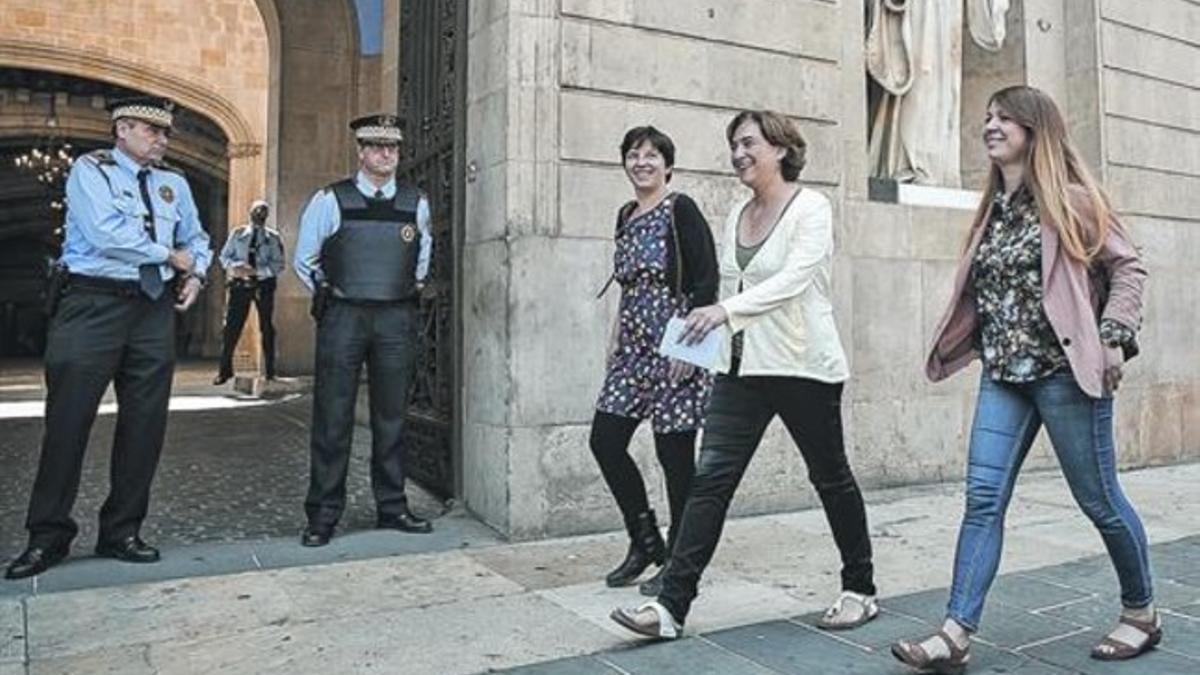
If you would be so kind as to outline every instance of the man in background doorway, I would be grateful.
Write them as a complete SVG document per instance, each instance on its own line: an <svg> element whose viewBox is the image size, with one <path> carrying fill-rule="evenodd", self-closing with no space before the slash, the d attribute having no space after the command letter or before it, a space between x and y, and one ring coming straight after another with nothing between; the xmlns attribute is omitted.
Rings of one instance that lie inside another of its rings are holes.
<svg viewBox="0 0 1200 675"><path fill-rule="evenodd" d="M223 345L218 375L213 381L214 386L224 384L233 376L233 353L242 332L252 301L257 309L265 374L269 381L275 378L275 331L272 317L277 279L285 265L284 248L278 231L266 226L270 206L264 200L256 200L251 206L249 214L250 222L231 233L222 249L219 260L226 273L229 292L223 334Z"/></svg>

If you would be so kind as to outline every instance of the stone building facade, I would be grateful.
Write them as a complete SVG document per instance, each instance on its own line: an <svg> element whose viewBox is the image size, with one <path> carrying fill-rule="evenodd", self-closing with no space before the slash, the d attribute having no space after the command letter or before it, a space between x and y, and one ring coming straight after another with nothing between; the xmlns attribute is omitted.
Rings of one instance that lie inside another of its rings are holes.
<svg viewBox="0 0 1200 675"><path fill-rule="evenodd" d="M464 404L462 413L464 496L468 508L512 537L529 538L617 527L620 521L587 450L588 423L603 371L603 345L615 302L593 299L609 272L613 213L629 193L616 148L625 128L651 122L673 136L677 145L677 188L693 195L716 228L740 189L728 167L724 123L741 107L767 107L795 117L810 143L810 162L801 179L832 197L836 217L835 304L853 375L843 399L849 450L861 482L874 487L961 477L978 368L939 385L927 384L921 370L934 325L947 301L955 263L978 194L901 188L897 202L872 199L866 168L866 91L863 59L864 3L851 0L675 0L517 0L472 3L469 43L467 214L463 246ZM998 86L1026 82L1048 90L1066 110L1075 134L1143 248L1152 275L1142 338L1146 353L1132 363L1116 409L1122 463L1128 467L1200 458L1200 359L1196 359L1200 311L1194 277L1200 236L1200 75L1200 6L1185 0L1014 1L1006 44L1000 54L965 48L962 121L964 185L976 184L984 170L978 140L984 101ZM771 427L732 508L735 513L766 512L816 503L802 464L780 425ZM660 486L648 434L643 429L634 441L639 462ZM1054 465L1043 446L1029 460L1034 468Z"/></svg>
<svg viewBox="0 0 1200 675"><path fill-rule="evenodd" d="M613 214L630 193L616 149L625 128L651 122L673 136L678 147L676 187L694 196L715 228L742 189L730 171L722 130L739 108L771 107L795 118L809 141L809 165L801 179L833 199L836 223L835 310L853 372L843 403L851 461L868 487L959 479L978 369L935 387L923 380L922 365L977 195L964 190L871 189L867 167L867 92L863 58L864 2L846 0L459 0L466 14L466 83L456 102L465 117L465 140L460 143L464 203L454 244L458 342L455 465L461 502L484 522L518 540L614 528L620 521L587 448L588 426L603 370L604 343L616 296L594 299L611 268ZM1200 459L1200 300L1194 279L1200 255L1200 6L1191 0L1013 0L1005 46L1000 52L964 49L962 136L963 185L976 185L985 167L977 146L984 100L1000 85L1027 82L1050 91L1067 112L1073 132L1144 250L1151 273L1142 354L1131 366L1117 408L1122 463L1129 466ZM364 55L355 2L255 0L88 2L45 0L35 3L0 2L0 68L29 68L68 73L173 98L216 124L227 144L213 159L228 184L225 221L240 223L252 198L267 195L289 251L294 245L299 214L311 192L354 167L345 124L356 114L395 106L406 65L400 62L399 7L412 0L382 0L382 52ZM771 427L732 509L741 514L795 508L816 502L801 462L781 426ZM281 371L300 375L312 369L312 334L304 289L288 274L277 295ZM646 429L634 440L637 459L657 486L661 484ZM0 136L28 131L0 104ZM1029 460L1036 468L1054 465L1043 446ZM220 322L221 293L215 290L208 322Z"/></svg>

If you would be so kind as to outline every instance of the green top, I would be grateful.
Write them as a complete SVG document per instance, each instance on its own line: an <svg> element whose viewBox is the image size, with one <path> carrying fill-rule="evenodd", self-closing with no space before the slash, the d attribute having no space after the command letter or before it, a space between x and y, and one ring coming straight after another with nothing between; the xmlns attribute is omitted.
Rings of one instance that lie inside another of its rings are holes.
<svg viewBox="0 0 1200 675"><path fill-rule="evenodd" d="M738 242L736 249L736 258L738 266L743 270L747 267L750 262L762 247L765 242L765 240L751 246L745 246Z"/></svg>

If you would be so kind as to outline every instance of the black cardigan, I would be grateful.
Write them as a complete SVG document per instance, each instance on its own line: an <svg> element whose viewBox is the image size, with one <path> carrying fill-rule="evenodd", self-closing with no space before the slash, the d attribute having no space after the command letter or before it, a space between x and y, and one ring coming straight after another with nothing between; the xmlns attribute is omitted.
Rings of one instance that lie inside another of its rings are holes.
<svg viewBox="0 0 1200 675"><path fill-rule="evenodd" d="M678 256L674 242L667 247L667 277L674 287L677 276L678 257L682 260L682 287L674 290L688 296L690 307L706 306L716 303L719 284L719 276L714 241L708 223L693 200L685 194L677 193L673 196L673 224L678 243ZM636 202L629 202L619 209L616 222L616 236L620 236L620 231L628 217L636 207Z"/></svg>

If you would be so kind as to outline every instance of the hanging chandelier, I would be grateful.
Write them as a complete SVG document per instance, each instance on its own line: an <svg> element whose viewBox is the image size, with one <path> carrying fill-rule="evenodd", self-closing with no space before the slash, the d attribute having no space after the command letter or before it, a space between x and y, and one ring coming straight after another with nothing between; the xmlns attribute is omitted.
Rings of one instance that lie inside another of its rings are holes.
<svg viewBox="0 0 1200 675"><path fill-rule="evenodd" d="M51 96L45 124L49 131L49 135L45 137L37 144L14 157L13 164L18 171L31 175L54 195L49 205L53 211L62 211L65 207L65 200L62 196L65 182L75 158L71 144L58 136L58 120L56 112L56 96Z"/></svg>
<svg viewBox="0 0 1200 675"><path fill-rule="evenodd" d="M43 144L29 149L16 156L13 160L15 168L23 172L33 175L38 182L50 188L60 188L66 177L74 161L71 144L67 142L60 142L54 139L49 139Z"/></svg>

